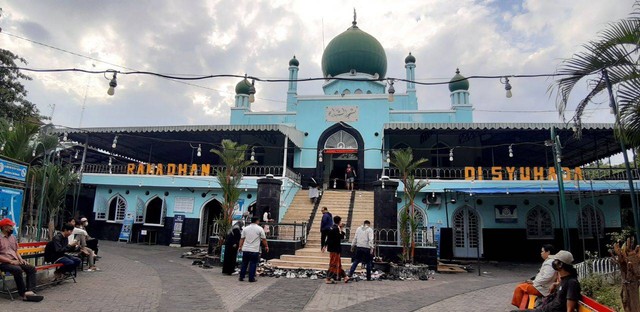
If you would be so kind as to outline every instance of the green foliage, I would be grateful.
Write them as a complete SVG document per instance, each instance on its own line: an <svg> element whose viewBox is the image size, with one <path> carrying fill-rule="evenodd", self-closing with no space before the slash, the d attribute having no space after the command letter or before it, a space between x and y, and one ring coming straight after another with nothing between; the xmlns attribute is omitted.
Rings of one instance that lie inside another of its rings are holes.
<svg viewBox="0 0 640 312"><path fill-rule="evenodd" d="M26 60L5 49L0 49L0 81L3 81L0 85L0 117L6 118L17 121L32 120L37 120L41 119L37 106L26 99L27 91L19 80L31 80L31 78L20 71L16 62L27 64Z"/></svg>
<svg viewBox="0 0 640 312"><path fill-rule="evenodd" d="M223 242L224 238L231 227L233 212L241 193L239 186L243 176L243 170L255 162L249 160L245 160L245 156L248 149L248 145L239 145L235 142L226 139L221 142L221 148L210 151L218 155L224 167L216 171L216 176L222 189L224 200L222 204L223 212L223 216L221 220L217 221L218 225L219 233L217 233Z"/></svg>
<svg viewBox="0 0 640 312"><path fill-rule="evenodd" d="M612 278L606 278L605 276L594 274L588 277L582 278L580 282L582 293L587 296L592 298L598 302L609 307L613 308L617 311L623 311L622 301L620 296L621 290L621 286L619 274Z"/></svg>

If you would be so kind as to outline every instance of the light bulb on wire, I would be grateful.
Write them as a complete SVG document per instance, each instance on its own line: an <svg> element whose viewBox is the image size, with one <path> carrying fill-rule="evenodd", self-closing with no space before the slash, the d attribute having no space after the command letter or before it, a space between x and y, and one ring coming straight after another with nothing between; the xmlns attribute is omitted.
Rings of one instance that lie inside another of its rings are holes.
<svg viewBox="0 0 640 312"><path fill-rule="evenodd" d="M450 149L449 157L449 161L453 161L453 149Z"/></svg>
<svg viewBox="0 0 640 312"><path fill-rule="evenodd" d="M201 144L198 144L197 153L197 157L201 157L202 153Z"/></svg>
<svg viewBox="0 0 640 312"><path fill-rule="evenodd" d="M512 158L513 156L513 150L512 148L513 144L511 144L510 146L509 144L508 154L509 152L509 157Z"/></svg>

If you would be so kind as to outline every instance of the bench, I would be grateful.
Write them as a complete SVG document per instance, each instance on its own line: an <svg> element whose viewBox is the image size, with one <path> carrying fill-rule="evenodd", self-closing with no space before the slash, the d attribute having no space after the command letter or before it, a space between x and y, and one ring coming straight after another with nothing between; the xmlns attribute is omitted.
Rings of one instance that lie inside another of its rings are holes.
<svg viewBox="0 0 640 312"><path fill-rule="evenodd" d="M52 269L57 269L63 266L62 264L45 264L44 259L44 252L47 242L32 242L28 243L18 243L18 254L23 258L36 267L36 272L45 271ZM6 276L11 274L4 272L0 272L0 279L2 280L3 286L0 292L8 294L11 300L13 300L13 293L17 293L17 289L11 291L7 286ZM76 276L77 272L74 272L66 277L73 279L74 283L76 282ZM35 287L38 287L51 284L59 281L50 281L48 282L39 284Z"/></svg>
<svg viewBox="0 0 640 312"><path fill-rule="evenodd" d="M615 310L599 303L593 299L587 296L583 295L582 294L582 298L579 302L578 312L615 312ZM535 302L538 296L533 295L529 295L529 299L527 309L535 309Z"/></svg>

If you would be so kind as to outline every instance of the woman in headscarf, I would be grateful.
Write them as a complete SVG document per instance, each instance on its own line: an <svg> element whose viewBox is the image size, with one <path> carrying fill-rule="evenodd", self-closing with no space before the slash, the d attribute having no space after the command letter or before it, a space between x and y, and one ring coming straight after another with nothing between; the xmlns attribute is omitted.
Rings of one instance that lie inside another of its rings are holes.
<svg viewBox="0 0 640 312"><path fill-rule="evenodd" d="M238 247L241 237L242 228L244 224L242 220L237 221L228 234L225 240L225 252L222 273L227 275L231 275L235 271L237 254L238 252Z"/></svg>

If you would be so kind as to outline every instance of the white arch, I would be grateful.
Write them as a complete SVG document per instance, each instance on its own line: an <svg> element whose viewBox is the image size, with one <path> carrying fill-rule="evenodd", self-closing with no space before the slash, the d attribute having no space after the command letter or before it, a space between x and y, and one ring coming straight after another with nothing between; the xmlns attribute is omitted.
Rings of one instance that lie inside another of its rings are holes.
<svg viewBox="0 0 640 312"><path fill-rule="evenodd" d="M354 136L343 130L339 130L331 135L325 140L324 147L326 149L358 149L358 144L356 139Z"/></svg>

